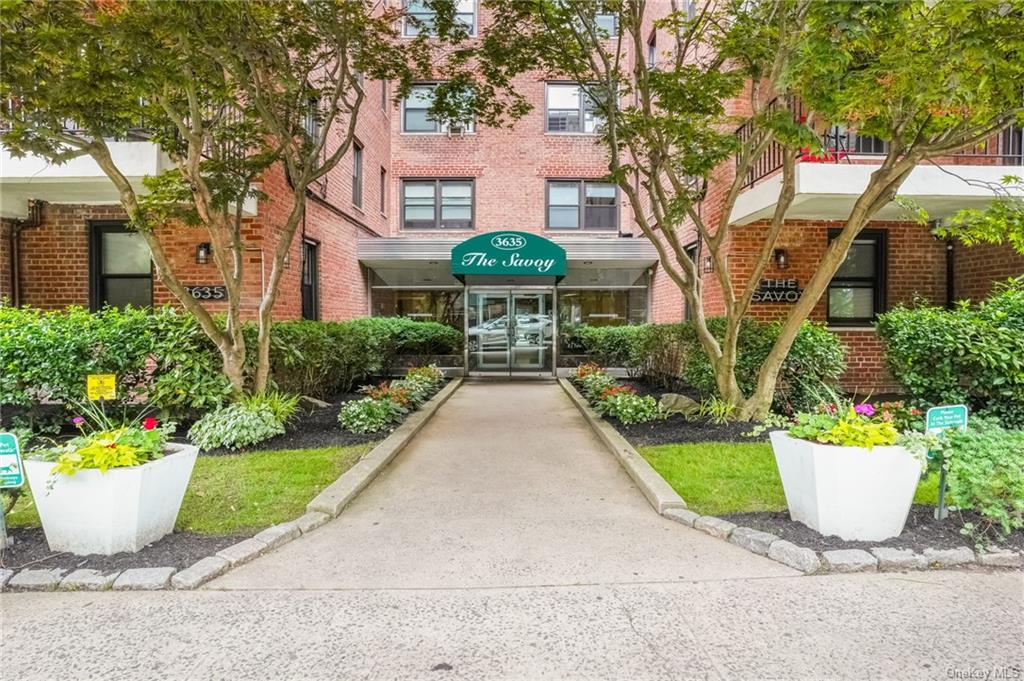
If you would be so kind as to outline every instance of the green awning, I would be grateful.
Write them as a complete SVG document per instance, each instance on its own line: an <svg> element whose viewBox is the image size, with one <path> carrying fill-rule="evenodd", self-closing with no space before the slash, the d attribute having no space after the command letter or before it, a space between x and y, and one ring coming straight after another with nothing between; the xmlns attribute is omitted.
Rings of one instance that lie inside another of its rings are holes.
<svg viewBox="0 0 1024 681"><path fill-rule="evenodd" d="M564 248L555 242L536 234L514 231L503 231L477 235L458 244L451 251L451 273L461 280L467 275L533 276L562 278L566 273L566 253Z"/></svg>

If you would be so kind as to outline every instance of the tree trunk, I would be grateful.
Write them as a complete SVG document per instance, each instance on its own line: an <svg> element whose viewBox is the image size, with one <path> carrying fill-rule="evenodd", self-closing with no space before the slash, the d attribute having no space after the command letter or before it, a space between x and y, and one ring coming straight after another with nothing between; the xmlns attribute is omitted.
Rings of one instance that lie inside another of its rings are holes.
<svg viewBox="0 0 1024 681"><path fill-rule="evenodd" d="M240 347L232 343L224 342L219 348L223 364L223 372L234 390L239 393L244 393L245 383L245 367L246 351L244 344Z"/></svg>

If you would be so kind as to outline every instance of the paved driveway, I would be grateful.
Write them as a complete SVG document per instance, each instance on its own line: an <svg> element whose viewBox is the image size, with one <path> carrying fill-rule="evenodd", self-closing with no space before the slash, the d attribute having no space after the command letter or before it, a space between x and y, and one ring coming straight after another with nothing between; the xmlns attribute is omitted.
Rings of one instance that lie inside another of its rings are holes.
<svg viewBox="0 0 1024 681"><path fill-rule="evenodd" d="M333 522L209 584L211 589L444 588L656 582L796 575L796 571L658 516L616 461L601 444L560 387L554 383L467 383L460 388L382 475Z"/></svg>

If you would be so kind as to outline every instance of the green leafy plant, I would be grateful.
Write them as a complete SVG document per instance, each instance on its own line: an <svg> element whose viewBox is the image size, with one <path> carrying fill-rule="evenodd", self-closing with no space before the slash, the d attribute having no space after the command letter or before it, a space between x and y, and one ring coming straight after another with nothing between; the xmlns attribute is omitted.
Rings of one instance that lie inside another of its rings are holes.
<svg viewBox="0 0 1024 681"><path fill-rule="evenodd" d="M631 424L642 423L664 418L668 415L653 396L641 396L628 389L623 389L620 385L619 389L613 388L604 391L603 396L596 402L595 409L603 415L614 417L624 424Z"/></svg>
<svg viewBox="0 0 1024 681"><path fill-rule="evenodd" d="M729 422L737 410L735 406L717 397L712 397L701 400L697 413L698 416L707 420L715 424L723 424Z"/></svg>
<svg viewBox="0 0 1024 681"><path fill-rule="evenodd" d="M920 406L965 403L976 413L998 417L1005 426L1024 427L1024 276L998 287L992 296L973 308L962 302L953 311L922 304L911 307L899 307L878 317L877 331L886 345L886 359L890 371Z"/></svg>
<svg viewBox="0 0 1024 681"><path fill-rule="evenodd" d="M112 468L136 466L162 457L168 435L174 430L173 424L161 425L155 417L143 415L129 418L123 410L119 419L107 414L106 410L91 403L82 403L77 406L79 413L71 420L81 433L63 444L33 450L30 455L34 459L56 462L51 473L71 476L84 469L98 469L103 472Z"/></svg>
<svg viewBox="0 0 1024 681"><path fill-rule="evenodd" d="M265 407L282 425L286 425L294 416L298 408L299 396L286 394L276 390L268 390L263 392L242 396L237 401L250 411L257 411Z"/></svg>
<svg viewBox="0 0 1024 681"><path fill-rule="evenodd" d="M593 403L597 402L604 391L617 385L616 379L612 376L602 371L588 374L578 380L579 384L588 402Z"/></svg>
<svg viewBox="0 0 1024 681"><path fill-rule="evenodd" d="M210 412L197 421L188 432L189 438L204 451L222 448L233 450L257 444L285 432L284 425L266 401L254 400L249 402L237 402Z"/></svg>
<svg viewBox="0 0 1024 681"><path fill-rule="evenodd" d="M954 431L948 433L948 442L942 454L947 468L950 503L954 506L974 510L984 519L980 524L966 524L965 531L979 543L983 543L992 535L1006 534L1024 528L1024 431L1005 429L993 420L975 418L966 432Z"/></svg>
<svg viewBox="0 0 1024 681"><path fill-rule="evenodd" d="M408 412L407 408L389 397L367 397L347 402L339 412L339 420L344 427L353 432L363 434L383 431L400 422Z"/></svg>

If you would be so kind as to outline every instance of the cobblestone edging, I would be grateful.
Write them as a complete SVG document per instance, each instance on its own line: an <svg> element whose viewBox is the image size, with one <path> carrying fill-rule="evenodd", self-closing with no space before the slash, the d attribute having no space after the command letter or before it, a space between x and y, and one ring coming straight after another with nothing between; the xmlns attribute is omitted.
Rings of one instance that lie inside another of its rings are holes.
<svg viewBox="0 0 1024 681"><path fill-rule="evenodd" d="M461 384L462 378L455 378L418 410L412 413L384 440L310 502L304 515L294 520L269 527L251 537L201 559L179 572L170 567L134 568L107 574L91 569L66 570L61 568L12 570L0 568L0 588L4 591L34 591L79 590L83 591L128 590L194 589L230 570L318 528L341 513L346 505L379 474L455 391Z"/></svg>
<svg viewBox="0 0 1024 681"><path fill-rule="evenodd" d="M704 516L687 509L684 501L670 486L671 496L664 492L667 483L612 426L593 410L571 382L563 378L558 381L602 441L619 460L659 514L671 520L729 542L746 550L784 564L805 574L919 570L974 566L979 567L1024 568L1024 552L1005 550L976 552L966 546L949 549L925 549L921 554L909 549L875 547L868 551L857 549L842 549L819 552L794 544L769 533L737 525L727 520L712 516ZM658 482L650 481L653 474Z"/></svg>

